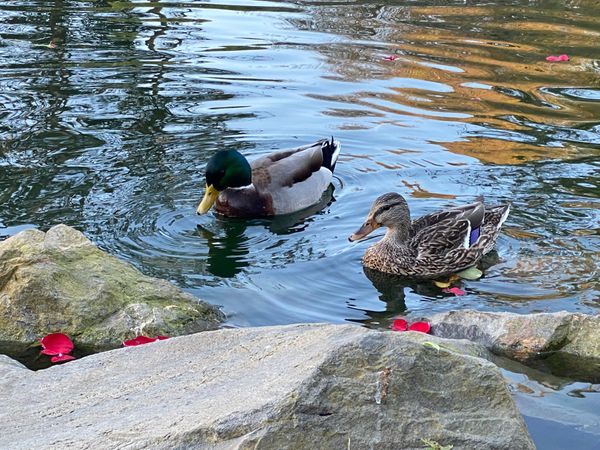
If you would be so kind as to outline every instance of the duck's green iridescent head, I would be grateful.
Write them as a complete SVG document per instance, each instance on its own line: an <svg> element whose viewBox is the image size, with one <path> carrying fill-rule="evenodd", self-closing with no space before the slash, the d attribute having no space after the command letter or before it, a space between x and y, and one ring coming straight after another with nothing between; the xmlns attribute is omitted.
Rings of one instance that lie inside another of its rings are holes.
<svg viewBox="0 0 600 450"><path fill-rule="evenodd" d="M251 178L251 167L245 157L235 150L223 150L214 155L209 161L206 168L206 188L204 196L200 204L197 209L197 214L204 214L212 207L220 192L228 188L236 188L250 185L252 181Z"/></svg>

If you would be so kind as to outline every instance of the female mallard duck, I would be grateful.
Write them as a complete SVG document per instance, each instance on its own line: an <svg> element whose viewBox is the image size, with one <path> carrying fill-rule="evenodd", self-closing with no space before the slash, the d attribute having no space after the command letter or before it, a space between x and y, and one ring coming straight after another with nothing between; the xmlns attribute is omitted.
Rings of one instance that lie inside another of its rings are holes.
<svg viewBox="0 0 600 450"><path fill-rule="evenodd" d="M376 199L365 222L357 232L350 236L351 241L362 239L374 230L382 226L389 228L383 239L367 249L363 258L363 263L366 267L383 272L409 277L428 278L436 278L463 270L476 264L484 255L492 250L501 227L509 214L510 204L487 207L480 201L467 205L433 213L419 218L411 222L409 208L404 198L396 193L387 193Z"/></svg>
<svg viewBox="0 0 600 450"><path fill-rule="evenodd" d="M332 176L341 147L340 142L324 139L312 144L292 149L278 151L257 159L250 164L239 152L232 150L220 151L209 160L206 169L206 188L204 196L197 209L198 214L205 214L215 203L215 209L218 214L230 217L254 217L271 216L290 213L304 209L318 202L332 180Z"/></svg>

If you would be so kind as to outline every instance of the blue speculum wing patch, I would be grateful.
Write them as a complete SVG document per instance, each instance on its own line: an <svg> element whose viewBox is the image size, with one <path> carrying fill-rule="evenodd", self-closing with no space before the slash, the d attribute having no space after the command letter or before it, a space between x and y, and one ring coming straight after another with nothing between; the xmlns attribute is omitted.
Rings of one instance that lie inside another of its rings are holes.
<svg viewBox="0 0 600 450"><path fill-rule="evenodd" d="M472 246L478 239L480 235L480 227L478 227L476 228L471 230L470 236L469 239L469 246Z"/></svg>

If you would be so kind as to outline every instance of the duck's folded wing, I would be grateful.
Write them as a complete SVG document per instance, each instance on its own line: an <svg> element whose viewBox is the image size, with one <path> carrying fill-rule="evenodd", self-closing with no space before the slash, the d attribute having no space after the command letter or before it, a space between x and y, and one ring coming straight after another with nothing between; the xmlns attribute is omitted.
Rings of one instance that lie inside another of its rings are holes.
<svg viewBox="0 0 600 450"><path fill-rule="evenodd" d="M306 180L313 174L321 169L323 162L322 141L317 142L317 143L293 149L275 152L258 159L251 164L253 171L253 182L259 190L266 189L271 190L281 187L291 187L295 184Z"/></svg>
<svg viewBox="0 0 600 450"><path fill-rule="evenodd" d="M428 227L450 220L459 221L465 219L469 221L472 229L476 229L480 227L484 221L485 211L485 205L481 202L477 202L470 204L433 213L421 217L412 222L412 233L413 235Z"/></svg>
<svg viewBox="0 0 600 450"><path fill-rule="evenodd" d="M448 219L422 229L414 236L411 239L409 243L417 255L442 256L455 249L468 249L470 245L471 223L465 219L458 220Z"/></svg>

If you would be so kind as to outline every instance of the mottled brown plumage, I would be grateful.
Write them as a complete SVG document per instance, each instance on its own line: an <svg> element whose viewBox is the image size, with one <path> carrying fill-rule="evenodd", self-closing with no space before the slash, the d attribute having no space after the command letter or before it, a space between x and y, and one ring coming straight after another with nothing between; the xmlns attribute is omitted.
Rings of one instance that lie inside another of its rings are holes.
<svg viewBox="0 0 600 450"><path fill-rule="evenodd" d="M381 196L375 201L364 224L349 240L361 239L380 226L388 228L384 238L367 249L363 258L363 263L366 267L387 273L410 277L427 278L436 278L463 270L474 265L487 253L493 249L501 226L508 216L510 205L487 207L480 201L464 206L433 213L419 218L411 222L407 203L401 195L394 193L389 193Z"/></svg>

